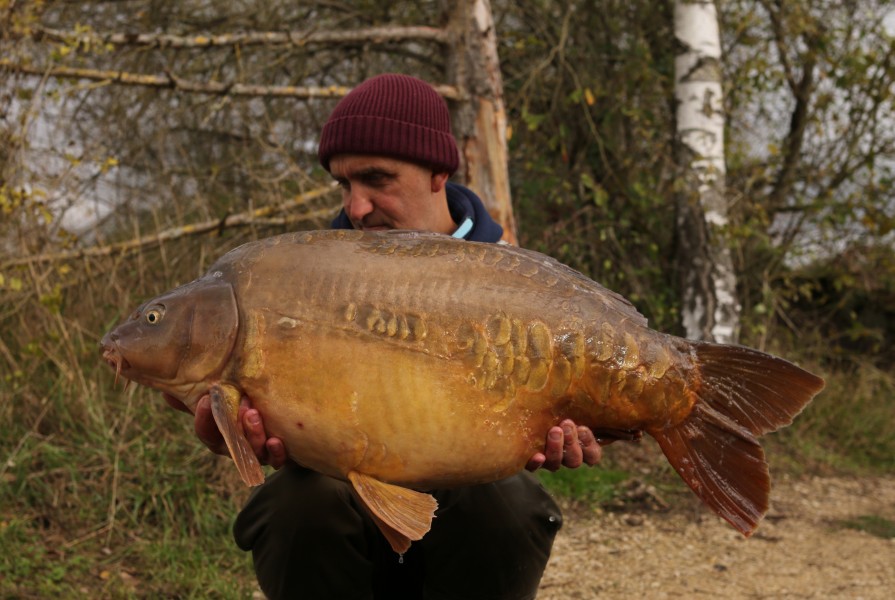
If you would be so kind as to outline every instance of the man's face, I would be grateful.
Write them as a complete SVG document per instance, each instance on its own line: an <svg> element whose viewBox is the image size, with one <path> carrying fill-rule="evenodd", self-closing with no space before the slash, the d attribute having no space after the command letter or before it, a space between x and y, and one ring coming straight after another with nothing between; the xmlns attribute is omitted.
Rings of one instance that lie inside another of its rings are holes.
<svg viewBox="0 0 895 600"><path fill-rule="evenodd" d="M354 228L361 230L412 229L432 231L451 234L455 226L449 218L445 222L446 206L445 200L437 195L444 187L448 174L433 174L431 170L415 164L396 159L377 156L344 154L332 157L330 161L331 174L341 187L344 209Z"/></svg>

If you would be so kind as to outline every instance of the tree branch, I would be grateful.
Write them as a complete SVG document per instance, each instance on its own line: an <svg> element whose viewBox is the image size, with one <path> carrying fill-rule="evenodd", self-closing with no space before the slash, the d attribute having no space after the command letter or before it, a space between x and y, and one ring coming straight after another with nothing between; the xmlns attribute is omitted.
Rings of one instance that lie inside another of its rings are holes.
<svg viewBox="0 0 895 600"><path fill-rule="evenodd" d="M786 137L783 162L769 197L771 207L781 207L793 187L797 167L801 160L801 153L809 118L809 110L812 97L815 90L815 70L818 60L815 52L818 44L818 35L807 30L802 33L808 50L799 56L801 64L801 77L796 79L794 70L788 58L786 41L787 33L780 19L779 12L775 12L765 0L761 3L769 13L780 60L796 104L791 113L789 130Z"/></svg>
<svg viewBox="0 0 895 600"><path fill-rule="evenodd" d="M779 12L775 11L766 0L759 0L759 4L765 9L768 14L774 34L774 40L778 53L779 58L788 84L793 94L798 95L798 85L795 79L794 71L788 55L789 51L787 43L788 32L782 22Z"/></svg>
<svg viewBox="0 0 895 600"><path fill-rule="evenodd" d="M123 85L174 89L182 92L230 96L255 97L286 97L303 99L344 97L351 89L344 86L291 86L257 85L239 83L199 82L183 79L172 73L161 75L151 75L129 72L66 67L36 67L17 63L4 59L0 59L0 68L27 75L68 79L85 79ZM462 100L466 95L454 85L440 84L433 87L445 98L451 100Z"/></svg>
<svg viewBox="0 0 895 600"><path fill-rule="evenodd" d="M334 214L336 207L329 207L294 215L287 215L280 218L270 218L271 214L292 209L303 205L312 200L334 192L337 187L333 184L306 192L283 204L263 207L253 210L227 216L222 219L210 220L172 228L163 231L122 242L101 246L95 246L67 251L46 254L26 256L8 260L0 264L0 269L29 264L65 261L91 257L102 257L120 254L188 236L197 235L228 228L252 225L281 225L307 221Z"/></svg>
<svg viewBox="0 0 895 600"><path fill-rule="evenodd" d="M300 31L246 32L222 34L184 36L162 33L146 33L82 32L58 30L49 28L36 28L34 37L39 40L45 39L68 43L130 45L160 48L200 48L263 45L289 45L299 47L315 44L340 44L366 42L380 43L413 40L428 40L443 44L449 43L449 33L442 29L423 26L393 27L375 27L344 31Z"/></svg>

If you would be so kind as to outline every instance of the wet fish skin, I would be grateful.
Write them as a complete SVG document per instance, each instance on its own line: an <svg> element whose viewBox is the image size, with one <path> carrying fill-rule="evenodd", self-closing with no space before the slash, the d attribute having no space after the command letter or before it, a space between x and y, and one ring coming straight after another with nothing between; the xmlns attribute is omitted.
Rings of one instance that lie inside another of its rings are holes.
<svg viewBox="0 0 895 600"><path fill-rule="evenodd" d="M757 436L786 425L823 386L822 380L782 360L745 348L694 343L654 331L626 300L543 254L512 247L458 241L431 233L328 231L288 234L242 246L222 257L203 278L151 301L103 340L104 356L123 376L170 393L193 408L201 396L211 392L217 421L245 481L258 484L263 478L235 424L239 395L247 394L261 413L269 433L282 438L291 458L318 471L351 480L397 551L425 533L431 496L410 491L494 481L519 471L534 452L542 450L547 429L565 417L598 430L642 430L656 438L668 458L691 488L714 510L748 535L766 510L770 479ZM161 307L164 320L150 325L145 317Z"/></svg>

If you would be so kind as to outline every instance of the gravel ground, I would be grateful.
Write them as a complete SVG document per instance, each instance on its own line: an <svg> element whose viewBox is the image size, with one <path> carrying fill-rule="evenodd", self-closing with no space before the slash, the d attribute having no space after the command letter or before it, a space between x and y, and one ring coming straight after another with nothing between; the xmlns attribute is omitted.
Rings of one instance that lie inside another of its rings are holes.
<svg viewBox="0 0 895 600"><path fill-rule="evenodd" d="M895 598L895 541L841 526L843 520L872 516L895 521L895 477L859 478L829 477L795 478L784 477L775 479L770 511L753 536L747 540L694 501L677 502L670 509L657 509L658 502L635 511L607 512L586 512L569 508L541 585L539 600L622 598L816 598L884 599Z"/></svg>

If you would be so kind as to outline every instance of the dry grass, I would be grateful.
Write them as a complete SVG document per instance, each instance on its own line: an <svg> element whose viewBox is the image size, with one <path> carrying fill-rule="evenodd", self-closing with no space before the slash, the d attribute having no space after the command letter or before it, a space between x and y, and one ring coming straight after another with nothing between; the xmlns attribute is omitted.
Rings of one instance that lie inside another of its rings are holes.
<svg viewBox="0 0 895 600"><path fill-rule="evenodd" d="M249 558L234 546L230 532L231 522L247 493L225 459L213 456L195 439L189 418L168 408L158 394L132 385L126 392L113 388L114 373L99 359L98 342L105 331L147 297L198 276L216 256L252 235L247 230L237 235L177 241L126 256L84 259L77 262L30 265L4 272L7 284L15 278L22 284L0 289L0 431L0 588L14 597L249 597L255 586Z"/></svg>

